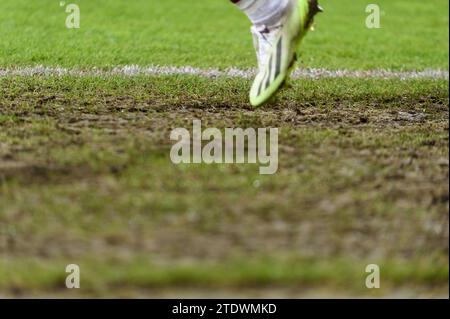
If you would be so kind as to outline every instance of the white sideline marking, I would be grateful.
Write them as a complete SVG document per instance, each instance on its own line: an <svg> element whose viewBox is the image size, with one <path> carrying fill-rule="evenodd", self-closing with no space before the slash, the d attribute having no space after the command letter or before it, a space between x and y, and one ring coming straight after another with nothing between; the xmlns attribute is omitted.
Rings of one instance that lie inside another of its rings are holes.
<svg viewBox="0 0 450 319"><path fill-rule="evenodd" d="M72 69L56 67L35 66L31 67L5 68L0 68L0 77L15 76L62 76L66 75L82 77L93 76L111 76L120 75L124 76L153 75L191 75L209 78L224 77L229 77L250 79L254 77L256 73L256 69L246 69L230 68L223 70L212 68L204 69L187 66L180 67L168 66L154 66L144 67L132 65L130 66L119 66L109 70L97 68L87 69ZM293 73L292 78L309 78L313 79L326 78L360 78L399 79L403 80L420 78L441 79L449 79L449 72L445 70L437 70L429 69L422 71L394 71L381 69L373 70L337 70L315 69L296 69Z"/></svg>

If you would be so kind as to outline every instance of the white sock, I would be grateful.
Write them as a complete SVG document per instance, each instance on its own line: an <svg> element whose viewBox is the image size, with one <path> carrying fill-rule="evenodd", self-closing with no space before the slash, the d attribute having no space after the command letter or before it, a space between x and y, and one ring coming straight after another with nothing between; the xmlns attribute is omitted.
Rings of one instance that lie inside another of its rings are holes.
<svg viewBox="0 0 450 319"><path fill-rule="evenodd" d="M263 25L270 26L278 22L282 16L288 4L289 0L240 0L236 5L246 14L254 25Z"/></svg>

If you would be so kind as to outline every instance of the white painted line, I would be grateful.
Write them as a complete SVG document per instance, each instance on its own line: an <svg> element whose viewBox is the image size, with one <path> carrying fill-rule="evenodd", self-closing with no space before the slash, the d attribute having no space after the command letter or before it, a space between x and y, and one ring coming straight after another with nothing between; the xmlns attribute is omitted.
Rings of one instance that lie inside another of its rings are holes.
<svg viewBox="0 0 450 319"><path fill-rule="evenodd" d="M223 70L212 68L204 69L187 66L182 67L168 66L152 66L146 67L131 65L129 66L120 66L109 69L94 68L88 69L72 69L57 67L34 66L32 67L0 68L0 77L15 76L62 76L67 75L80 77L95 76L134 76L145 75L149 76L166 75L189 75L209 78L224 77L242 78L249 79L255 77L256 69L246 69L230 68ZM315 69L296 69L293 73L292 78L309 78L313 79L326 78L355 78L368 79L372 78L387 79L400 79L404 80L409 79L449 79L449 71L428 69L421 71L395 71L379 69L375 70L337 70Z"/></svg>

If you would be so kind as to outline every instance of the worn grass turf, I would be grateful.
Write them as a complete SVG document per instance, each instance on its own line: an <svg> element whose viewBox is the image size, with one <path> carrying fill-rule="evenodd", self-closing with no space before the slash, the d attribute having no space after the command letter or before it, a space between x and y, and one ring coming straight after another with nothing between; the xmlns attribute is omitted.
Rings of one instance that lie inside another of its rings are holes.
<svg viewBox="0 0 450 319"><path fill-rule="evenodd" d="M210 296L251 289L264 291L263 296L304 296L322 291L321 296L345 295L360 296L448 296L448 177L448 85L447 81L417 80L330 79L297 81L271 104L257 110L248 107L247 98L248 80L220 78L214 80L187 76L166 77L84 77L9 77L0 79L0 253L0 295L45 296L71 294L64 288L65 264L76 263L82 267L82 296L161 296L167 289L177 296L185 289L197 289ZM176 127L190 127L193 118L199 118L208 127L280 127L280 167L277 176L259 176L257 165L173 165L169 158L169 132ZM379 263L382 273L382 288L374 292L365 289L365 265Z"/></svg>
<svg viewBox="0 0 450 319"><path fill-rule="evenodd" d="M346 296L448 296L448 214L449 210L448 83L442 80L323 79L294 81L291 89L283 91L270 105L256 110L248 107L249 80L224 78L208 79L188 76L84 77L6 77L0 77L0 297L7 296L172 296L261 296L265 297ZM57 1L1 0L0 5L0 68L33 66L37 65L71 67L76 69L111 68L121 64L210 67L255 67L255 60L247 18L225 0L105 1L76 0L81 10L81 30L67 30L64 24L67 15ZM317 17L317 32L309 34L303 46L302 65L311 68L340 69L448 70L448 1L378 0L382 12L381 29L371 30L365 27L367 0L321 0L326 12ZM202 119L205 127L280 127L280 168L276 176L259 176L257 165L173 165L169 159L171 128L190 127L194 118ZM65 288L65 266L71 262L81 265L81 290L72 293ZM372 291L365 289L365 266L374 262L381 266L382 289Z"/></svg>
<svg viewBox="0 0 450 319"><path fill-rule="evenodd" d="M128 64L149 65L166 65L208 67L255 67L255 58L249 30L249 23L245 16L230 4L228 0L198 0L192 1L170 0L160 1L138 0L95 0L78 0L81 12L81 28L76 30L65 29L65 7L59 7L59 1L49 0L32 1L24 0L1 0L0 5L0 67L42 64L49 66L80 67L109 67ZM440 0L377 0L382 12L381 29L368 29L365 25L367 0L320 0L326 12L317 17L317 32L311 33L305 40L302 59L303 65L309 67L335 69L372 69L377 68L419 70L430 68L448 70L448 38L449 34L448 1Z"/></svg>

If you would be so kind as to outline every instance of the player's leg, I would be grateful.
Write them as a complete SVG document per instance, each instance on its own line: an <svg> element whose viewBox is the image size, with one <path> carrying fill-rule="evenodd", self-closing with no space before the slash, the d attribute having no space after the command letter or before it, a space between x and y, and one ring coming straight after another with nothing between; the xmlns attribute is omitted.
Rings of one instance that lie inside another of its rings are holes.
<svg viewBox="0 0 450 319"><path fill-rule="evenodd" d="M252 105L257 106L261 105L268 101L279 89L285 81L293 67L296 59L296 51L302 39L312 25L313 18L317 12L321 11L316 0L230 0L235 4L247 15L253 24L252 30L258 61L258 73L254 81L250 94L250 101Z"/></svg>
<svg viewBox="0 0 450 319"><path fill-rule="evenodd" d="M259 70L262 70L267 60L267 56L269 53L270 41L262 41L264 36L269 40L268 37L273 37L278 25L284 14L287 8L287 6L290 0L232 0L230 1L237 5L239 9L245 13L253 24L251 30L254 40L254 44L257 56Z"/></svg>

